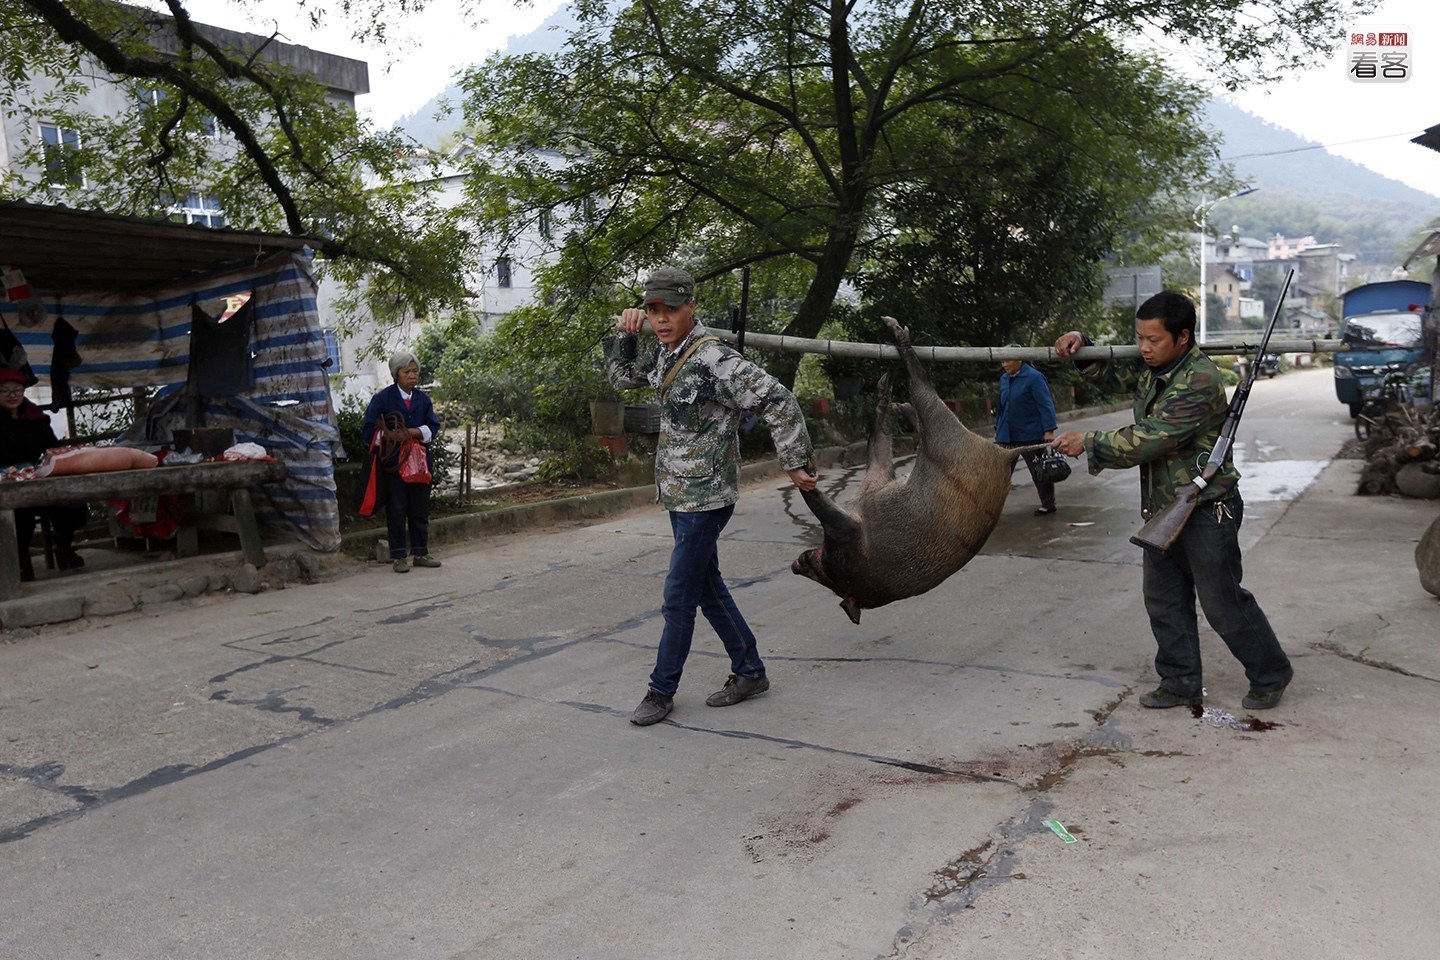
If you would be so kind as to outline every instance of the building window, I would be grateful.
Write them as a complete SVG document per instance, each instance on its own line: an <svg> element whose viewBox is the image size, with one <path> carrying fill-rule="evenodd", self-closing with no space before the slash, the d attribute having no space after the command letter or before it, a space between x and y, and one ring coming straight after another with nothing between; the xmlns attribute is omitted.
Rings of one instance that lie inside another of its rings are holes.
<svg viewBox="0 0 1440 960"><path fill-rule="evenodd" d="M140 110L144 112L159 106L167 99L167 93L159 88L148 88L137 92L137 99ZM199 114L199 125L202 135L211 139L218 139L220 135L218 123L215 117L207 111L196 109L195 112Z"/></svg>
<svg viewBox="0 0 1440 960"><path fill-rule="evenodd" d="M45 181L51 185L84 187L85 181L78 153L81 143L78 131L49 123L40 123L40 131L43 143L44 162L46 167Z"/></svg>
<svg viewBox="0 0 1440 960"><path fill-rule="evenodd" d="M538 225L538 229L541 237L547 240L552 239L552 224L550 212L546 209L539 212Z"/></svg>
<svg viewBox="0 0 1440 960"><path fill-rule="evenodd" d="M512 284L512 268L511 259L507 256L503 256L497 259L496 267L498 287L503 288L511 288Z"/></svg>
<svg viewBox="0 0 1440 960"><path fill-rule="evenodd" d="M179 222L204 225L210 227L225 227L225 220L217 199L203 195L189 194L172 218Z"/></svg>
<svg viewBox="0 0 1440 960"><path fill-rule="evenodd" d="M325 372L331 375L342 373L342 361L337 333L332 330L321 330L326 350Z"/></svg>

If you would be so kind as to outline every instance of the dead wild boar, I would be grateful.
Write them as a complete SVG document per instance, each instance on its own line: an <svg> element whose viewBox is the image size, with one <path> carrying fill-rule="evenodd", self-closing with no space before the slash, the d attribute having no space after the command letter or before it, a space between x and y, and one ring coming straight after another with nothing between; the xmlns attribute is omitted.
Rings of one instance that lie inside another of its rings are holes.
<svg viewBox="0 0 1440 960"><path fill-rule="evenodd" d="M857 625L862 611L927 592L956 572L978 552L996 525L1011 485L1011 474L1022 449L1006 449L969 431L940 399L912 347L908 329L887 317L909 376L911 401L894 407L906 415L917 431L917 454L908 478L896 478L893 461L889 374L881 380L875 421L868 442L866 472L854 499L843 509L818 488L802 494L824 529L823 545L800 554L791 571L820 583L842 598L840 606Z"/></svg>

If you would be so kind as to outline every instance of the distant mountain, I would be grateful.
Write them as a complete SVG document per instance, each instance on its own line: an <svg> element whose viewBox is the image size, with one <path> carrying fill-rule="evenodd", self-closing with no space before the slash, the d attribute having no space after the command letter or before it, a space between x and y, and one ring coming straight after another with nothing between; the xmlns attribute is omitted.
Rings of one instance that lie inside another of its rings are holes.
<svg viewBox="0 0 1440 960"><path fill-rule="evenodd" d="M1210 125L1223 136L1222 158L1231 161L1244 179L1265 188L1280 187L1299 190L1304 193L1362 197L1373 200L1390 201L1440 208L1440 198L1379 174L1361 165L1330 153L1319 145L1287 129L1264 120L1222 100L1212 99L1206 108ZM1406 141L1398 141L1396 150L1419 150L1424 149Z"/></svg>
<svg viewBox="0 0 1440 960"><path fill-rule="evenodd" d="M1326 151L1314 142L1218 99L1208 103L1208 122L1223 138L1222 158L1232 163L1242 180L1260 187L1255 193L1231 200L1212 214L1215 223L1239 226L1242 233L1262 240L1275 233L1296 237L1312 235L1322 242L1339 243L1345 251L1356 254L1364 265L1380 268L1396 266L1417 241L1417 235L1440 216L1440 199ZM1404 141L1396 149L1423 149Z"/></svg>
<svg viewBox="0 0 1440 960"><path fill-rule="evenodd" d="M394 127L405 132L421 145L436 147L442 138L457 131L461 127L460 105L463 98L461 87L451 84L412 113L397 120ZM536 29L527 34L510 36L505 47L500 52L505 55L520 55L530 53L558 53L563 47L568 28L575 24L568 2L559 8ZM442 109L447 106L453 111L440 116Z"/></svg>

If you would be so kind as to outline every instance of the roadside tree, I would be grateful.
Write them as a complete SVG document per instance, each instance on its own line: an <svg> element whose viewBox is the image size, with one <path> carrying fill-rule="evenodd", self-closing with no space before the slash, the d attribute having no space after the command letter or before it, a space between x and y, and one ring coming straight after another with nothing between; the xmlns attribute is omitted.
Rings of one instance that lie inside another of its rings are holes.
<svg viewBox="0 0 1440 960"><path fill-rule="evenodd" d="M436 204L434 178L421 169L429 160L400 135L375 129L347 106L330 102L324 85L275 56L279 38L244 35L240 46L192 20L182 0L166 0L168 15L106 0L20 0L0 6L0 29L7 40L0 50L0 108L74 132L63 160L72 176L28 178L22 170L48 170L57 151L38 138L11 147L17 164L0 183L0 196L100 208L109 212L147 216L167 214L187 193L216 198L228 225L323 238L329 275L354 284L363 279L372 313L383 320L403 306L425 310L463 302L463 267L471 244L455 215ZM131 109L109 117L89 114L78 105L89 84L113 82L126 88ZM383 20L360 24L361 32L383 30Z"/></svg>
<svg viewBox="0 0 1440 960"><path fill-rule="evenodd" d="M999 5L972 0L919 0L900 6L767 0L713 4L644 0L629 5L583 0L574 6L580 24L562 52L496 59L471 72L465 82L467 119L484 134L469 187L478 220L514 237L544 215L566 234L558 260L541 274L549 309L527 316L529 349L590 340L616 307L632 301L646 269L678 256L705 282L750 264L758 275L795 282L796 304L782 332L809 338L821 330L842 287L895 253L924 254L891 243L899 203L938 206L948 199L980 201L988 189L1000 211L1024 209L1026 198L1002 192L1047 169L1064 183L1086 185L1082 203L1125 200L1102 230L1117 238L1173 214L1166 201L1186 188L1184 154L1200 166L1214 162L1214 151L1186 127L1198 125L1176 84L1160 82L1159 68L1142 66L1121 42L1145 32L1161 33L1203 53L1212 77L1230 86L1265 78L1333 43L1347 6L1339 0L1266 0L1242 7L1224 0L1075 3L1059 0ZM1049 146L1042 157L1012 172L1006 143L991 151L986 140L997 124ZM1095 189L1102 180L1127 176L1154 156L1159 162L1131 195ZM789 384L799 358L785 354L771 368ZM562 176L541 156L558 150L571 158ZM1012 278L1003 291L1021 300L1037 291ZM1159 201L1142 202L1143 186Z"/></svg>

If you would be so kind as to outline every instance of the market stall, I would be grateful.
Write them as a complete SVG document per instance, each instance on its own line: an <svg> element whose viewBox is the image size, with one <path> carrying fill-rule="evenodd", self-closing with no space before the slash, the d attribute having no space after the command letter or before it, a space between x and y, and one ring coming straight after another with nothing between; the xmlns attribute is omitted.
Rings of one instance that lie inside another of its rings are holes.
<svg viewBox="0 0 1440 960"><path fill-rule="evenodd" d="M180 448L176 431L210 432L238 445L255 445L283 467L246 488L259 525L285 531L316 550L338 549L339 534L332 459L338 439L325 367L326 350L316 310L316 283L311 269L314 241L290 236L202 227L17 202L0 203L0 267L5 268L6 302L0 304L0 347L18 347L35 395L58 419L75 401L76 388L139 392L142 412L115 442L152 451ZM173 473L169 483L185 494L184 473ZM14 349L0 349L0 362L15 366Z"/></svg>

